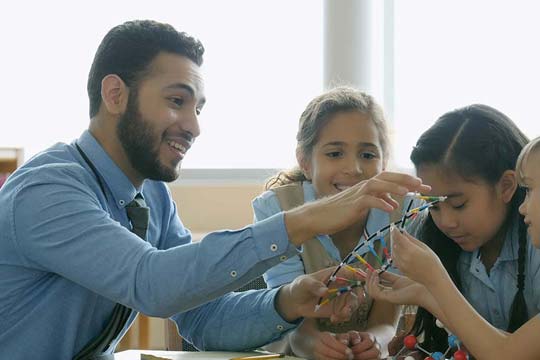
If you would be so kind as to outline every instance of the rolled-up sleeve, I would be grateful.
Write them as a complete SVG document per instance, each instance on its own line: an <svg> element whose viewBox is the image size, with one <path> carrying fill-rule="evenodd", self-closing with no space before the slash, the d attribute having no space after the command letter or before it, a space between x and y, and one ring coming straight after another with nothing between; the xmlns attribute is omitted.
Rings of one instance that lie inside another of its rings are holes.
<svg viewBox="0 0 540 360"><path fill-rule="evenodd" d="M159 250L142 240L111 218L92 190L85 183L76 181L78 174L70 174L64 177L55 176L55 182L41 181L27 184L19 189L13 205L12 218L16 244L25 261L33 267L58 274L100 295L152 316L166 317L198 306L238 288L279 262L281 256L291 256L297 253L296 247L289 242L282 214L278 214L258 223L237 231L225 231L209 234L201 242L172 247L164 250ZM178 230L178 225L169 228Z"/></svg>

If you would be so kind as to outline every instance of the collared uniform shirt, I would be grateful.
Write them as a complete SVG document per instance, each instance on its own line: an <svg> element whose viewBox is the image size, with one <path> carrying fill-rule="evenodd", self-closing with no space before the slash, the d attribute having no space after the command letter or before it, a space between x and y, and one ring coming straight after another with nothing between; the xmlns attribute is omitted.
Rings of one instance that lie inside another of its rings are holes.
<svg viewBox="0 0 540 360"><path fill-rule="evenodd" d="M284 321L275 310L274 301L278 290L266 290L244 293L229 293L280 262L280 257L296 255L298 249L288 241L282 213L265 221L237 231L223 231L210 234L198 243L191 243L191 235L181 222L167 186L161 182L147 180L137 190L90 133L86 130L76 142L96 167L105 189L104 194L95 176L73 144L57 144L32 158L12 175L0 190L0 359L70 359L89 341L100 333L109 319L114 305L118 302L151 316L172 317L179 323L183 335L198 346L208 349L235 349L252 348L277 339L283 332L296 326ZM146 242L131 232L125 209L140 191L151 210ZM134 319L135 313L123 330L123 335Z"/></svg>
<svg viewBox="0 0 540 360"><path fill-rule="evenodd" d="M472 252L462 252L458 260L458 270L462 286L462 292L465 297L478 312L482 316L495 327L504 330L508 328L511 306L517 290L518 236L517 219L507 234L499 256L488 274L480 258L479 249ZM528 240L525 268L525 276L524 297L526 302L529 319L540 312L540 250L536 248Z"/></svg>
<svg viewBox="0 0 540 360"><path fill-rule="evenodd" d="M300 256L296 255L270 269L264 274L264 278L269 288L274 288L291 282L297 277L304 274L304 267ZM254 212L256 222L261 221L281 212L282 210L277 197L275 193L271 190L263 193L253 200L252 205ZM390 223L390 215L382 210L372 208L369 212L366 224L366 230L369 235L373 234ZM336 261L341 261L339 250L328 235L318 235L317 238L321 243L329 255ZM306 181L302 184L304 195L304 203L316 201L316 194L312 183ZM364 245L358 253L362 255L370 250ZM365 241L365 234L359 234L359 244ZM419 206L420 201L414 201L413 207ZM352 258L350 262L357 262L356 258ZM408 204L409 198L403 203Z"/></svg>

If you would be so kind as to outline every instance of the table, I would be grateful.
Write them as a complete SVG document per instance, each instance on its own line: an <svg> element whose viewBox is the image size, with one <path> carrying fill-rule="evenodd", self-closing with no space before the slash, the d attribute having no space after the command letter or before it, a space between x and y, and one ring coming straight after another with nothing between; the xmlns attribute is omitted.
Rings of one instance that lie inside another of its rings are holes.
<svg viewBox="0 0 540 360"><path fill-rule="evenodd" d="M261 353L249 352L194 352L172 351L163 351L141 350L129 350L121 352L115 354L115 360L141 360L141 354L147 354L173 360L228 360L232 358L254 355L261 355ZM290 356L286 356L280 359L288 360L301 359L299 358Z"/></svg>

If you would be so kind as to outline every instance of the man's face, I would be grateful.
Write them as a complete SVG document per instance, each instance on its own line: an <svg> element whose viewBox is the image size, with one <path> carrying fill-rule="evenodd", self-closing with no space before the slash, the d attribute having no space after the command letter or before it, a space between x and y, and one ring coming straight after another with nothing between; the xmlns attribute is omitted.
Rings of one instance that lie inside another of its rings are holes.
<svg viewBox="0 0 540 360"><path fill-rule="evenodd" d="M149 73L131 90L126 110L119 120L117 127L117 136L125 151L132 166L142 178L169 182L178 178L181 162L194 140L200 133L198 121L198 116L205 102L203 83L199 67L187 57L168 53L160 53L149 66Z"/></svg>

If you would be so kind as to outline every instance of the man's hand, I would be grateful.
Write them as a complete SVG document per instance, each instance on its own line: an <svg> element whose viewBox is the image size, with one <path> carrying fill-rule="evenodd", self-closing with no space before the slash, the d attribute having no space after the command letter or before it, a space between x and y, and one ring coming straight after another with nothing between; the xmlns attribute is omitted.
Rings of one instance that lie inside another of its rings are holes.
<svg viewBox="0 0 540 360"><path fill-rule="evenodd" d="M358 297L352 292L341 295L328 304L320 307L318 311L314 311L319 299L327 294L328 289L325 284L335 269L336 268L327 268L311 274L300 276L291 283L283 286L278 293L276 304L277 310L286 321L291 322L301 317L320 318L329 318L334 322L348 321L352 314L358 307ZM339 276L351 276L350 272L342 270Z"/></svg>
<svg viewBox="0 0 540 360"><path fill-rule="evenodd" d="M415 191L427 194L431 189L428 185L423 185L421 179L406 174L387 172L383 172L370 179L359 183L335 195L315 201L285 212L285 221L290 241L297 246L319 234L333 234L349 226L365 216L366 212L373 207L389 212L398 207L398 203L391 197L392 194L404 196L408 191Z"/></svg>

